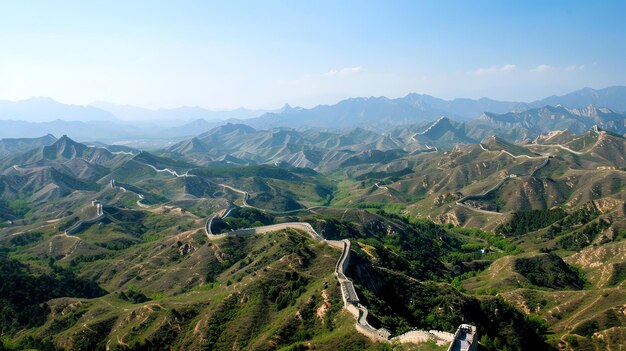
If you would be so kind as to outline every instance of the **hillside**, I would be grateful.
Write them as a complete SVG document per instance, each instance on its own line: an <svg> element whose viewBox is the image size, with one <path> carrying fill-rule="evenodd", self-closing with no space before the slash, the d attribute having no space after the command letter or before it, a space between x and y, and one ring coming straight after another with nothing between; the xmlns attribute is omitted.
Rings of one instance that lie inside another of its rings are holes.
<svg viewBox="0 0 626 351"><path fill-rule="evenodd" d="M560 105L555 107L547 105L539 108L535 108L519 112L511 112L504 114L496 114L488 112L481 115L478 122L497 128L519 129L517 139L522 141L524 137L528 137L557 130L569 130L574 133L581 134L590 129L595 125L602 129L622 135L626 133L625 116L606 108L597 108L592 105L587 106L581 109L576 109L564 107Z"/></svg>
<svg viewBox="0 0 626 351"><path fill-rule="evenodd" d="M106 111L90 106L68 105L60 103L50 98L42 97L35 97L29 99L17 101L0 101L0 119L7 120L48 121L62 119L70 121L102 121L115 119L114 115Z"/></svg>
<svg viewBox="0 0 626 351"><path fill-rule="evenodd" d="M449 152L419 153L408 155L380 164L364 164L347 167L331 174L340 182L332 203L338 206L354 206L379 208L421 216L427 216L436 221L458 225L467 225L493 229L503 219L501 215L515 211L535 209L546 209L561 205L577 207L591 200L605 199L626 200L623 188L622 154L620 150L626 146L622 137L610 133L590 131L582 135L560 135L544 141L541 137L533 144L513 144L497 137L489 137L477 145L459 146Z"/></svg>
<svg viewBox="0 0 626 351"><path fill-rule="evenodd" d="M0 139L0 158L5 157L9 155L26 151L44 146L47 146L52 144L58 139L51 134L49 134L42 137L36 138L8 138Z"/></svg>
<svg viewBox="0 0 626 351"><path fill-rule="evenodd" d="M17 320L3 327L5 349L156 349L165 343L179 349L375 349L443 349L449 341L434 337L416 346L395 342L406 335L433 335L411 329L432 330L446 337L463 322L478 326L480 343L486 350L519 349L523 343L538 349L617 346L623 323L619 317L623 293L623 244L625 236L624 137L595 127L581 135L568 131L545 133L526 143L514 143L496 134L477 140L464 137L473 126L442 118L385 134L358 128L343 132L280 129L258 130L246 125L228 124L160 151L150 152L93 143L88 145L64 136L50 144L1 157L0 245L10 267L21 267L18 276L27 288L22 293L31 296ZM334 273L339 251L284 224L304 222L327 240L350 240L352 246L345 274L352 282L360 303L368 310L367 325L376 330L385 330L393 344L376 344L359 332L354 319L343 306L342 293ZM36 277L83 286L86 290L61 289L49 295L37 295ZM276 233L232 237L233 232L274 225Z"/></svg>
<svg viewBox="0 0 626 351"><path fill-rule="evenodd" d="M529 314L539 316L552 326L557 336L551 341L561 349L569 350L588 349L610 349L623 343L623 334L624 320L619 316L624 305L621 265L626 257L623 253L624 240L623 203L614 202L612 206L601 206L601 213L593 205L570 212L559 209L545 211L517 212L506 224L497 230L513 236L513 241L523 249L543 253L523 254L504 257L496 261L482 273L469 275L462 283L463 288L478 294L496 294Z"/></svg>
<svg viewBox="0 0 626 351"><path fill-rule="evenodd" d="M314 245L299 233L277 233L270 236L228 240L215 244L207 243L203 233L187 232L108 253L94 263L71 260L70 266L81 271L82 275L109 290L103 297L86 298L82 296L58 298L48 302L49 310L40 312L44 318L30 323L29 338L21 338L20 347L59 347L78 350L99 348L105 345L114 349L141 349L167 344L183 349L222 349L234 346L255 349L271 349L308 342L323 350L333 350L342 345L360 345L361 349L376 349L368 339L355 333L347 319L340 313L340 293L332 275L337 253L325 245ZM134 252L144 252L129 263L122 258Z"/></svg>

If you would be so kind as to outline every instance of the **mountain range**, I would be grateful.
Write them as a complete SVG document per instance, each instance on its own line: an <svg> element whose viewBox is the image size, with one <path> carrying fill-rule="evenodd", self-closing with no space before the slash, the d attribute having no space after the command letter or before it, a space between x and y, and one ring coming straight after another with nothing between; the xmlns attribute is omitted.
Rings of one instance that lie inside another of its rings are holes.
<svg viewBox="0 0 626 351"><path fill-rule="evenodd" d="M0 120L10 120L36 122L48 122L56 120L77 121L109 121L118 119L112 113L95 107L63 104L46 97L36 97L19 101L4 101L0 100Z"/></svg>
<svg viewBox="0 0 626 351"><path fill-rule="evenodd" d="M623 344L625 289L623 271L626 233L624 180L626 137L603 128L617 128L620 115L604 108L569 108L554 106L490 115L480 119L455 121L445 117L380 132L361 128L334 130L278 128L257 129L245 124L226 123L160 150L144 151L101 143L80 143L67 136L0 140L0 258L2 347L12 350L159 349L168 344L177 349L327 349L381 350L381 346L361 334L353 316L345 311L338 276L348 276L369 316L362 318L396 336L417 328L453 333L461 322L478 326L481 346L487 350L557 349L567 341L566 350L618 348ZM327 240L349 240L352 245L344 273L336 274L337 258L345 255L295 228L273 226L304 221ZM272 233L237 236L229 235L238 229L271 225ZM571 126L589 126L580 132L550 129ZM448 346L425 343L416 346L444 350ZM397 350L413 350L415 345L398 345Z"/></svg>
<svg viewBox="0 0 626 351"><path fill-rule="evenodd" d="M269 129L278 127L299 128L316 128L324 130L345 130L360 127L373 130L388 131L399 126L428 122L443 116L463 122L489 116L526 111L549 106L580 110L581 116L589 105L593 105L598 113L608 110L615 111L618 120L620 114L626 111L626 87L617 86L598 90L586 88L561 96L554 96L528 103L500 101L484 98L476 100L468 99L445 100L426 95L412 93L404 97L393 99L384 97L350 98L333 105L321 105L308 109L286 105L275 111L237 109L230 111L212 111L197 107L152 110L129 106L97 102L87 106L64 105L48 98L35 98L16 102L0 101L0 138L35 137L49 133L58 135L67 134L82 140L94 140L109 141L135 139L163 140L157 144L162 147L169 141L200 134L224 123L246 124L258 129ZM584 122L582 128L588 127Z"/></svg>
<svg viewBox="0 0 626 351"><path fill-rule="evenodd" d="M371 158L377 162L390 155L423 153L438 150L450 150L458 144L475 144L488 137L496 136L507 142L529 144L542 135L557 131L567 131L572 134L583 134L595 127L620 135L626 134L626 116L604 108L598 109L591 105L582 109L548 106L503 114L485 113L478 119L460 122L442 116L435 121L407 125L382 132L356 128L343 131L326 131L313 128L290 129L286 128L255 129L247 124L226 124L165 148L165 155L194 161L200 165L207 165L213 162L230 162L234 164L273 164L285 162L293 166L310 168L320 171L327 171L343 167L356 159Z"/></svg>
<svg viewBox="0 0 626 351"><path fill-rule="evenodd" d="M128 121L154 121L162 123L184 120L188 121L201 119L208 120L245 119L259 116L267 112L266 110L253 110L241 108L230 110L210 110L196 106L184 106L170 109L162 108L154 110L127 105L119 105L100 101L91 103L89 106L111 113L121 120Z"/></svg>

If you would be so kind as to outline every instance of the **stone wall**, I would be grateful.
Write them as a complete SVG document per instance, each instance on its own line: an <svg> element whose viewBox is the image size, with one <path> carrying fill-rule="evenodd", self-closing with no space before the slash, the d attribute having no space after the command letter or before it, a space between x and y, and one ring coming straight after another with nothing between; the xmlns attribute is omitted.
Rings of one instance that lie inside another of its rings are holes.
<svg viewBox="0 0 626 351"><path fill-rule="evenodd" d="M454 341L455 335L449 332L432 330L431 331L413 330L390 339L390 332L383 328L377 329L371 326L367 320L368 312L367 308L359 303L355 292L352 294L348 293L351 288L354 292L352 282L345 274L349 263L350 253L350 241L346 239L338 241L336 240L324 240L307 222L294 222L292 223L283 223L255 228L249 228L241 229L218 235L210 235L210 238L216 239L231 235L248 235L261 234L291 228L302 230L310 234L313 239L322 240L331 246L342 250L341 254L336 264L335 271L335 275L341 287L342 299L346 311L352 315L356 320L355 325L356 330L370 339L379 342L416 343L422 343L431 340L435 340L438 344L443 345ZM354 295L351 299L350 295ZM452 347L454 343L450 345Z"/></svg>
<svg viewBox="0 0 626 351"><path fill-rule="evenodd" d="M433 330L430 330L429 332L438 338L444 340L448 342L452 342L454 340L455 336L455 334L449 332Z"/></svg>
<svg viewBox="0 0 626 351"><path fill-rule="evenodd" d="M102 204L96 200L92 200L92 206L96 207L97 211L96 217L90 219L79 221L73 225L69 228L65 230L65 235L73 235L81 231L84 227L95 223L101 220L105 217L104 214Z"/></svg>
<svg viewBox="0 0 626 351"><path fill-rule="evenodd" d="M429 341L433 338L433 335L425 331L419 330L410 331L395 337L390 340L400 343L415 343L417 344Z"/></svg>
<svg viewBox="0 0 626 351"><path fill-rule="evenodd" d="M73 235L81 231L84 227L95 223L101 220L105 217L104 213L100 215L91 219L80 221L76 223L72 226L64 231L68 235Z"/></svg>
<svg viewBox="0 0 626 351"><path fill-rule="evenodd" d="M458 327L454 335L453 333L454 339L446 351L459 351L464 350L473 351L477 350L478 341L477 338L477 328L474 326L466 324L463 324ZM468 328L471 330L468 337L463 330L464 328Z"/></svg>

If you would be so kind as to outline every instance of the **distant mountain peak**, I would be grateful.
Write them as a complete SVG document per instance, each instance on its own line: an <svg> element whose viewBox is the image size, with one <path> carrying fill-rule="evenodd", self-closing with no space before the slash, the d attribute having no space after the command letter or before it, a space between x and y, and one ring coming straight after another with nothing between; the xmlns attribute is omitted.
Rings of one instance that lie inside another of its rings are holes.
<svg viewBox="0 0 626 351"><path fill-rule="evenodd" d="M86 147L85 145L77 142L72 139L66 135L64 134L58 139L56 141L52 146L81 146Z"/></svg>
<svg viewBox="0 0 626 351"><path fill-rule="evenodd" d="M490 144L498 141L499 139L498 137L494 135L492 135L485 137L482 141L481 139L481 143L487 145L485 144Z"/></svg>
<svg viewBox="0 0 626 351"><path fill-rule="evenodd" d="M252 132L256 131L255 129L245 124L239 123L230 123L230 122L218 128L223 130L224 131L233 131L238 130L248 132Z"/></svg>
<svg viewBox="0 0 626 351"><path fill-rule="evenodd" d="M34 150L41 147L51 145L58 140L54 135L50 134L46 135L41 137L31 138L6 138L0 139L0 158L13 154L29 150Z"/></svg>
<svg viewBox="0 0 626 351"><path fill-rule="evenodd" d="M450 119L444 116L441 116L423 131L416 134L424 135L430 138L436 139L444 133L450 130L455 129Z"/></svg>
<svg viewBox="0 0 626 351"><path fill-rule="evenodd" d="M189 153L194 153L207 152L209 149L206 144L196 137L192 138L178 143L173 145L166 150L182 154Z"/></svg>
<svg viewBox="0 0 626 351"><path fill-rule="evenodd" d="M300 107L292 107L290 104L286 103L280 108L280 109L272 113L277 113L279 114L283 113L287 113L296 112L304 110L304 108Z"/></svg>
<svg viewBox="0 0 626 351"><path fill-rule="evenodd" d="M83 152L88 148L86 145L79 143L73 140L66 135L63 135L62 137L55 141L52 145L43 147L43 154L45 158L50 159L56 159L60 158L71 159L82 156Z"/></svg>
<svg viewBox="0 0 626 351"><path fill-rule="evenodd" d="M544 99L535 101L529 104L530 107L541 107L547 105L555 106L560 105L570 108L576 108L581 109L591 104L599 108L608 108L614 111L618 111L622 112L626 111L626 86L613 86L601 89L595 89L588 87L583 88L567 94L559 96L553 95Z"/></svg>
<svg viewBox="0 0 626 351"><path fill-rule="evenodd" d="M58 143L75 142L65 134L64 134L58 139L57 143Z"/></svg>
<svg viewBox="0 0 626 351"><path fill-rule="evenodd" d="M614 113L613 111L607 108L603 107L599 108L592 104L590 104L583 108L568 108L567 110L571 113L580 116L588 117L592 117L594 118L600 116L600 114L610 114Z"/></svg>
<svg viewBox="0 0 626 351"><path fill-rule="evenodd" d="M204 133L200 134L197 138L201 141L206 141L205 137L206 138L212 138L219 135L230 134L234 133L237 134L248 134L256 132L256 129L248 125L239 123L230 123L230 122L223 125L214 128Z"/></svg>

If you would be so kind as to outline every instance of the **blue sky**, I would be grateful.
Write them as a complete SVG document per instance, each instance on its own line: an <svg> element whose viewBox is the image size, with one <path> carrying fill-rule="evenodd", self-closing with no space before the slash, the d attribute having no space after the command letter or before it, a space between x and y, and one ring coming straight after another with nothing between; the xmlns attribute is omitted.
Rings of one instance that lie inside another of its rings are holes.
<svg viewBox="0 0 626 351"><path fill-rule="evenodd" d="M486 96L505 100L531 100L554 94L561 94L587 86L598 88L614 85L626 85L626 1L290 1L0 1L0 99L15 100L36 96L48 96L66 103L85 104L98 100L156 108L195 105L211 108L276 108L285 103L307 107L355 96L403 96L410 92L425 93L445 98Z"/></svg>

